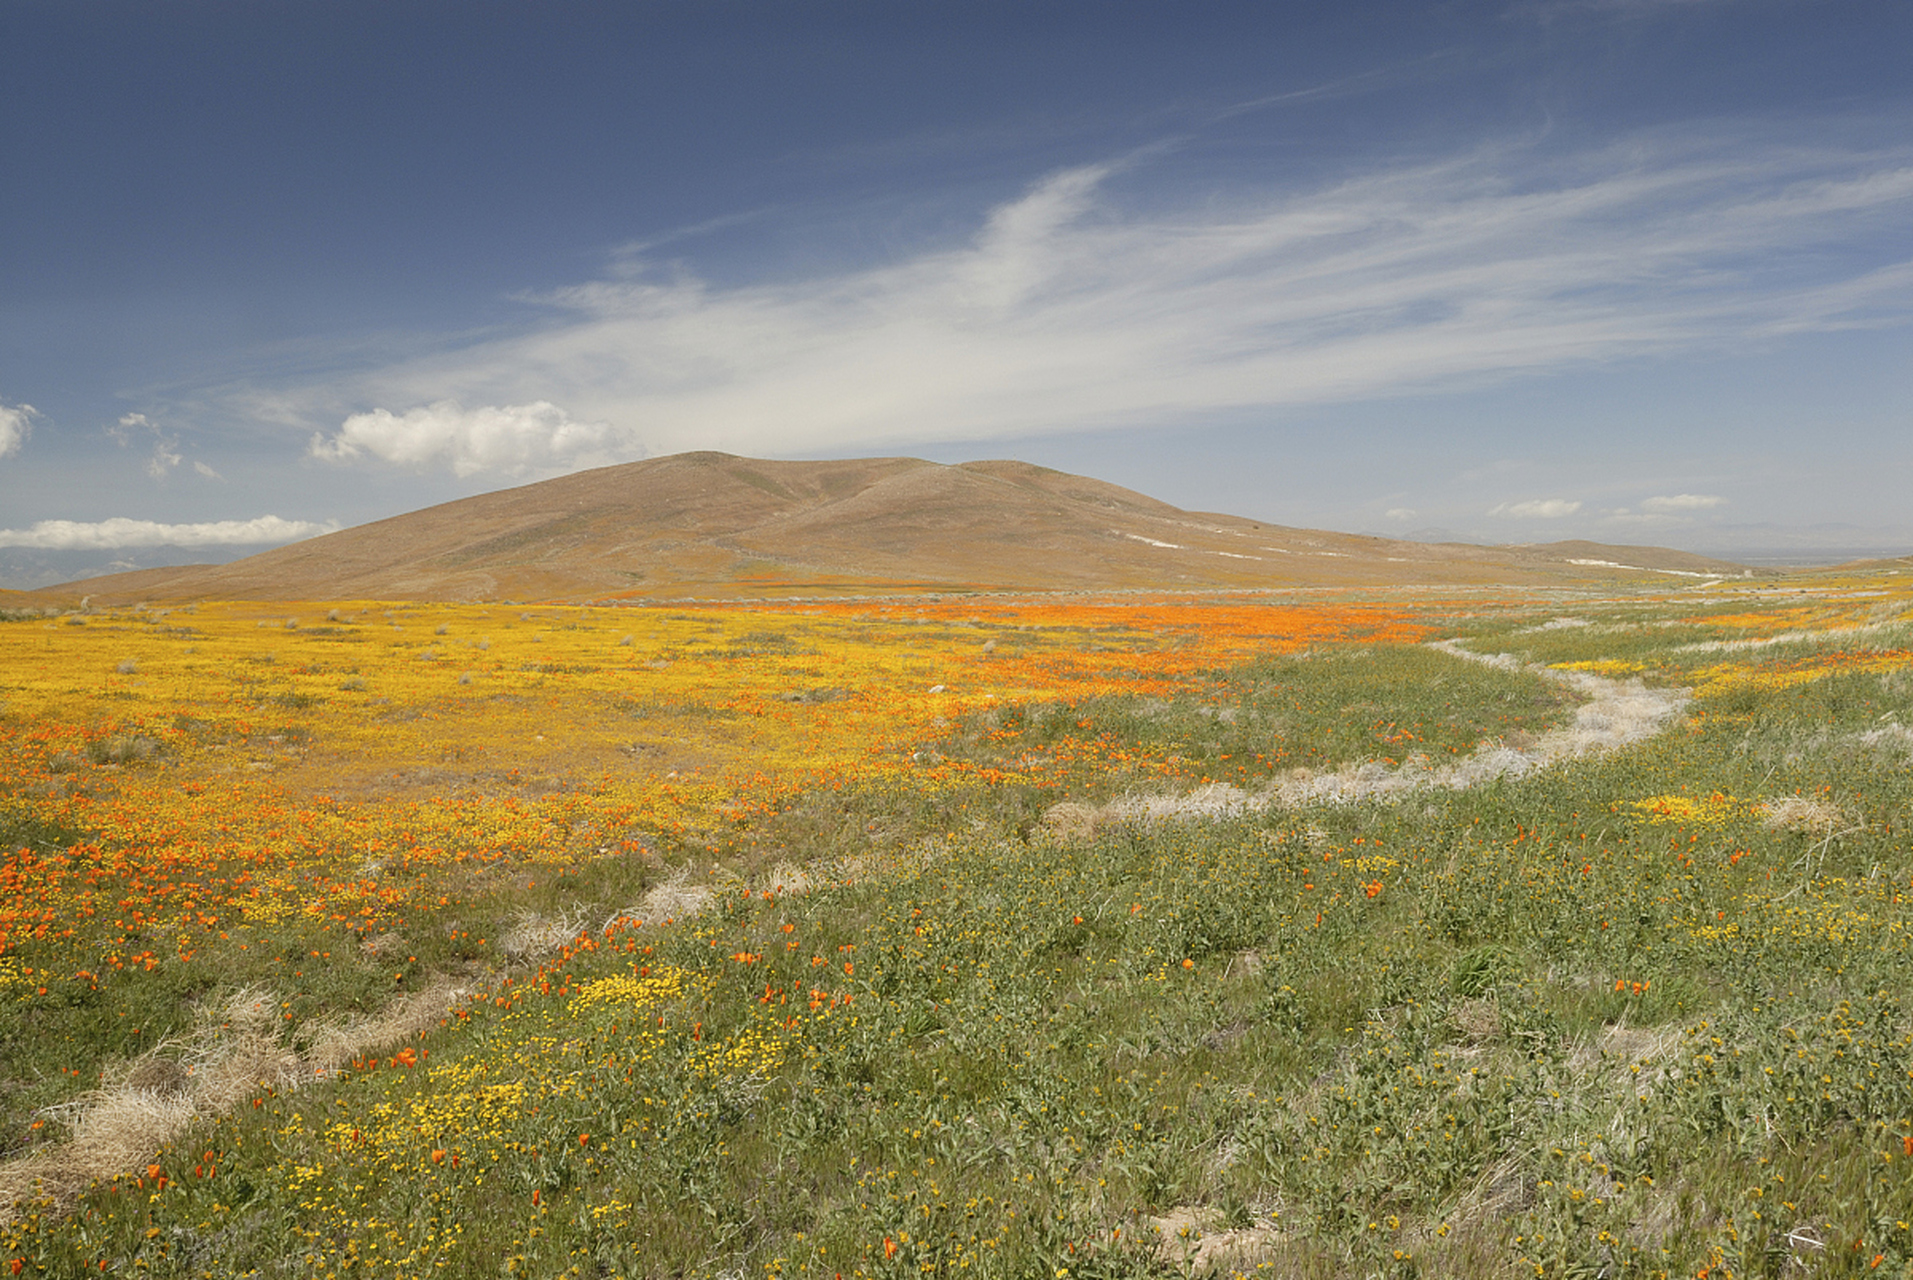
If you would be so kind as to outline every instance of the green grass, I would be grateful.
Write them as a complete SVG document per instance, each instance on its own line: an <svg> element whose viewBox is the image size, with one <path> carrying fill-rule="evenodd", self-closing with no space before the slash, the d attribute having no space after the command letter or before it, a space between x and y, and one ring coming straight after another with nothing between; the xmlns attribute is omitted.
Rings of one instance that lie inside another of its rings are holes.
<svg viewBox="0 0 1913 1280"><path fill-rule="evenodd" d="M1467 753L1486 738L1522 739L1558 724L1572 712L1573 699L1560 685L1532 672L1499 670L1420 646L1378 645L1364 648L1330 648L1265 660L1209 674L1173 700L1108 695L1075 703L1004 707L972 715L939 751L981 767L1013 768L1019 759L1061 753L1078 762L1070 778L1071 790L1082 797L1106 795L1166 773L1251 785L1297 768L1322 769L1369 759L1396 765L1417 753L1440 760Z"/></svg>
<svg viewBox="0 0 1913 1280"><path fill-rule="evenodd" d="M1701 700L1675 729L1631 749L1461 791L1056 838L1033 821L1059 793L1039 788L852 789L807 796L752 826L716 834L724 892L692 922L597 933L487 993L421 1040L409 1069L387 1051L339 1079L255 1099L158 1157L167 1184L129 1177L89 1192L71 1213L28 1213L0 1241L28 1274L339 1275L1172 1276L1207 1267L1289 1276L1765 1276L1913 1274L1913 1009L1907 1003L1913 900L1908 753L1862 735L1913 714L1913 689L1898 675L1850 674ZM1129 753L1173 753L1215 777L1245 754L1267 771L1392 754L1377 726L1408 727L1425 751L1546 728L1567 713L1553 684L1411 649L1266 661L1215 675L1183 700L1008 709L958 726L943 751L990 761L1094 731ZM497 931L517 906L627 901L667 868L610 859L535 890L456 904L461 919ZM1791 794L1842 812L1839 833L1769 829L1752 802ZM307 937L292 932L273 966L140 995L154 1009L293 968ZM407 924L420 976L466 964L436 919ZM1725 797L1705 820L1665 821L1638 800ZM648 980L679 974L675 993L600 1000L614 979ZM811 892L768 895L770 866L809 863ZM1585 652L1565 629L1531 637L1548 662ZM1588 657L1649 657L1661 633L1643 628L1635 648L1588 645ZM376 1000L370 988L314 993L313 1010ZM46 1023L0 1026L0 1041L30 1043ZM1086 773L1082 796L1134 781ZM1191 1227L1165 1243L1153 1219ZM1230 1231L1236 1254L1203 1252Z"/></svg>

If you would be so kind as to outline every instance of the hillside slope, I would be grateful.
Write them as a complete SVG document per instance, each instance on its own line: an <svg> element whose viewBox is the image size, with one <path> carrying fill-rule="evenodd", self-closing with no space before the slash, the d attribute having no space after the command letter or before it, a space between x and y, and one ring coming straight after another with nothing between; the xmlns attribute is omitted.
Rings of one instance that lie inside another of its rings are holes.
<svg viewBox="0 0 1913 1280"><path fill-rule="evenodd" d="M294 599L581 599L773 596L907 590L1050 590L1179 589L1590 581L1649 573L1742 574L1740 566L1674 551L1574 543L1521 547L1425 544L1283 527L1227 515L1188 512L1116 485L1011 460L942 465L907 457L779 463L703 451L599 469L456 501L333 533L227 564L144 570L31 592L41 600Z"/></svg>

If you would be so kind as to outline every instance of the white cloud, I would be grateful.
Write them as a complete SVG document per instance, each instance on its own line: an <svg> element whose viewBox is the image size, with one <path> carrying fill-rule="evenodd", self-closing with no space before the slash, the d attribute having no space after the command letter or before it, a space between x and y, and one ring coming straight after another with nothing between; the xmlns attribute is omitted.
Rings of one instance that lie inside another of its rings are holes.
<svg viewBox="0 0 1913 1280"><path fill-rule="evenodd" d="M1403 507L1389 508L1385 513L1387 519L1399 521L1405 521L1413 518L1418 513L1413 509Z"/></svg>
<svg viewBox="0 0 1913 1280"><path fill-rule="evenodd" d="M37 521L27 530L0 529L0 546L58 550L169 546L183 547L280 544L333 531L336 526L290 520L270 515L244 521L234 520L200 523L169 524L118 517L96 522L55 520Z"/></svg>
<svg viewBox="0 0 1913 1280"><path fill-rule="evenodd" d="M1656 359L1798 332L1901 322L1913 315L1913 265L1894 256L1892 229L1913 215L1913 151L1860 153L1690 130L1682 139L1643 135L1602 150L1546 157L1535 144L1490 147L1440 162L1388 167L1309 190L1192 193L1179 205L1138 210L1121 193L1149 178L1146 159L1060 171L985 216L973 237L879 266L775 283L716 286L678 269L622 272L534 299L552 310L533 331L397 362L342 386L255 391L255 399L297 409L308 423L339 394L379 407L314 440L312 455L473 472L554 469L700 447L780 454L1187 421L1209 414L1384 397L1624 359Z"/></svg>
<svg viewBox="0 0 1913 1280"><path fill-rule="evenodd" d="M1603 17L1629 19L1644 19L1656 17L1666 12L1695 9L1730 3L1732 0L1536 0L1532 3L1517 5L1509 10L1509 16L1544 22L1576 17Z"/></svg>
<svg viewBox="0 0 1913 1280"><path fill-rule="evenodd" d="M1581 509L1582 503L1576 500L1550 498L1499 504L1487 512L1491 516L1532 519L1559 519L1573 515Z"/></svg>
<svg viewBox="0 0 1913 1280"><path fill-rule="evenodd" d="M345 461L370 456L413 468L444 462L460 477L483 471L521 472L613 460L604 451L611 434L606 424L575 421L562 409L547 401L467 410L453 400L440 400L397 415L383 408L350 416L330 439L315 433L309 445L309 456L331 461Z"/></svg>
<svg viewBox="0 0 1913 1280"><path fill-rule="evenodd" d="M1725 505L1727 500L1722 496L1683 494L1649 497L1639 504L1645 511L1653 513L1664 513L1683 512L1713 508Z"/></svg>
<svg viewBox="0 0 1913 1280"><path fill-rule="evenodd" d="M40 416L33 406L26 404L10 406L0 401L0 459L19 452L31 431L32 420Z"/></svg>
<svg viewBox="0 0 1913 1280"><path fill-rule="evenodd" d="M163 479L182 462L177 437L150 420L144 414L130 413L120 418L116 426L108 427L107 431L125 448L146 435L151 435L154 450L145 465L146 472L155 479Z"/></svg>
<svg viewBox="0 0 1913 1280"><path fill-rule="evenodd" d="M196 473L207 479L218 480L224 480L223 475L215 469L202 461L195 460L192 465Z"/></svg>

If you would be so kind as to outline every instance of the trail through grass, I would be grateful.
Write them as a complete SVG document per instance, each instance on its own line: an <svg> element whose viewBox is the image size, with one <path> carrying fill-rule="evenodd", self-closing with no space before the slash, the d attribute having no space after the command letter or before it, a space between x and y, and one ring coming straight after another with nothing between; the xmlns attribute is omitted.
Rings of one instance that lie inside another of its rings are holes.
<svg viewBox="0 0 1913 1280"><path fill-rule="evenodd" d="M24 1203L3 1241L24 1274L233 1274L816 1275L1674 1275L1909 1274L1913 1259L1913 1015L1905 1006L1913 869L1906 839L1913 677L1879 596L1813 604L1755 596L1716 601L1442 602L1441 628L1559 676L1364 638L1179 666L1175 683L975 700L888 752L884 769L784 790L755 806L713 793L714 816L571 838L568 857L501 858L464 888L421 859L404 908L442 884L437 908L356 931L351 963L427 986L464 966L485 992L308 1082L274 1081L70 1205ZM1297 775L1393 778L1467 767L1484 736L1526 761L1457 785L1320 793L1168 823L1117 808L1124 794L1281 796ZM214 980L182 1000L170 958L98 986L131 1010L231 1010L235 985ZM229 1029L304 1065L349 1007L334 1000ZM248 926L288 975L344 935L297 913ZM38 963L62 942L15 933L5 1016L50 1021ZM48 827L36 860L100 840L74 807L16 791L15 810ZM1626 696L1644 709L1596 726L1586 708ZM1805 630L1814 634L1750 649L1689 647ZM1598 754L1570 750L1575 732L1620 739Z"/></svg>

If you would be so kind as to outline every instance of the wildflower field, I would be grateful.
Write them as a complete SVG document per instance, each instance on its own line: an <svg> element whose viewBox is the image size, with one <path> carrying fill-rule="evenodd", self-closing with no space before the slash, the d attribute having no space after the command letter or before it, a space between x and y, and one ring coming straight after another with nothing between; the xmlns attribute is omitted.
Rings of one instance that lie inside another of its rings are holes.
<svg viewBox="0 0 1913 1280"><path fill-rule="evenodd" d="M956 597L680 606L221 604L8 615L0 624L0 1261L12 1275L289 1276L1672 1276L1913 1275L1913 579L1885 573L1652 590L1069 598Z"/></svg>

